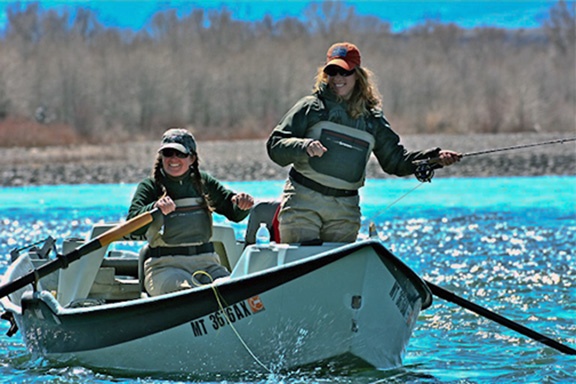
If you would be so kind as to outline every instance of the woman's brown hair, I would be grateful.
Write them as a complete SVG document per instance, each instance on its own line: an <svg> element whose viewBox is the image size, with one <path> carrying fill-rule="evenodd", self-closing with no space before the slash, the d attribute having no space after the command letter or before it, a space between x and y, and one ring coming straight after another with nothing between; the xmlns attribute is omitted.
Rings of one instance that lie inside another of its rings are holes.
<svg viewBox="0 0 576 384"><path fill-rule="evenodd" d="M193 183L195 188L203 198L207 209L211 211L212 209L210 202L209 196L204 192L204 184L200 174L199 165L199 158L197 154L193 154L196 158L195 162L191 165L190 170L192 178ZM167 190L162 181L164 180L166 176L164 170L163 171L162 157L161 153L158 153L153 167L151 176L155 183L161 190L160 196L167 194Z"/></svg>

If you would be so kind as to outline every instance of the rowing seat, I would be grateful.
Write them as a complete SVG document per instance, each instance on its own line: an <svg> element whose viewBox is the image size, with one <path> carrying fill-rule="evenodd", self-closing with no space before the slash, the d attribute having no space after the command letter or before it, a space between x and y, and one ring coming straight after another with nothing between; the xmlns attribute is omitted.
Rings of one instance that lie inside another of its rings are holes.
<svg viewBox="0 0 576 384"><path fill-rule="evenodd" d="M280 237L278 227L278 215L280 208L280 201L276 200L267 200L265 201L261 201L254 205L251 210L247 226L245 238L245 244L248 245L255 244L256 240L256 233L259 227L260 223L265 223L270 234L270 240L280 244Z"/></svg>

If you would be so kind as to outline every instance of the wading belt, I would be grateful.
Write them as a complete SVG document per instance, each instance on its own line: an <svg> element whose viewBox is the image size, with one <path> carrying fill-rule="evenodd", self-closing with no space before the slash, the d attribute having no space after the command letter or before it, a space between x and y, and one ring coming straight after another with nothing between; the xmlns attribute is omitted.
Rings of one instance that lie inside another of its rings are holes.
<svg viewBox="0 0 576 384"><path fill-rule="evenodd" d="M213 243L209 242L196 246L190 246L168 247L163 247L149 248L151 258L152 257L173 256L177 255L192 256L204 253L214 252L214 248Z"/></svg>
<svg viewBox="0 0 576 384"><path fill-rule="evenodd" d="M324 195L336 197L355 196L359 195L357 190L349 190L339 189L328 187L318 183L296 171L294 168L291 168L289 175L292 180L303 186L313 190Z"/></svg>

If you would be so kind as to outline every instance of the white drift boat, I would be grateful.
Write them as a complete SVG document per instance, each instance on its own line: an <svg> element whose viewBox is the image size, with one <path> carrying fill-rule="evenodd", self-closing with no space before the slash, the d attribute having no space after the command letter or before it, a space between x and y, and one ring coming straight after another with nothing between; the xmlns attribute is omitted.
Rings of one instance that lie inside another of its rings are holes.
<svg viewBox="0 0 576 384"><path fill-rule="evenodd" d="M7 286L32 273L36 283L23 286L1 299L5 311L3 318L13 321L12 333L18 327L30 352L58 362L71 362L98 369L150 374L159 373L182 373L205 374L248 371L277 372L303 366L326 367L372 367L387 369L399 367L420 310L431 305L432 295L426 283L377 241L361 241L351 244L296 245L278 244L262 247L236 242L232 227L216 226L212 240L225 263L232 268L230 280L156 297L148 297L141 292L138 255L130 252L109 252L107 244L85 254L77 261L44 276L32 270L53 261L37 257L36 248L17 257L4 275L2 286ZM74 240L64 241L64 253L90 244L90 239L85 242ZM91 238L95 238L110 227L99 225L94 228Z"/></svg>

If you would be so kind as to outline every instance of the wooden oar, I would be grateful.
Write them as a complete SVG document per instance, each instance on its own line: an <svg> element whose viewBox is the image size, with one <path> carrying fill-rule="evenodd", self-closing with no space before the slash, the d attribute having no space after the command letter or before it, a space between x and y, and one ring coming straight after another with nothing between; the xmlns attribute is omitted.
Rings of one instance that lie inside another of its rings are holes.
<svg viewBox="0 0 576 384"><path fill-rule="evenodd" d="M61 268L65 268L71 263L79 259L83 256L110 244L115 241L152 222L162 212L155 208L116 226L91 240L65 255L60 255L55 259L45 264L25 275L15 280L0 287L0 298L4 297L24 287L29 284L31 284Z"/></svg>
<svg viewBox="0 0 576 384"><path fill-rule="evenodd" d="M485 308L467 300L449 291L430 282L425 281L434 295L447 301L454 303L479 315L494 321L500 324L524 335L532 339L555 349L563 353L571 355L576 355L576 350L566 345L560 343L550 338L524 326L508 319Z"/></svg>

